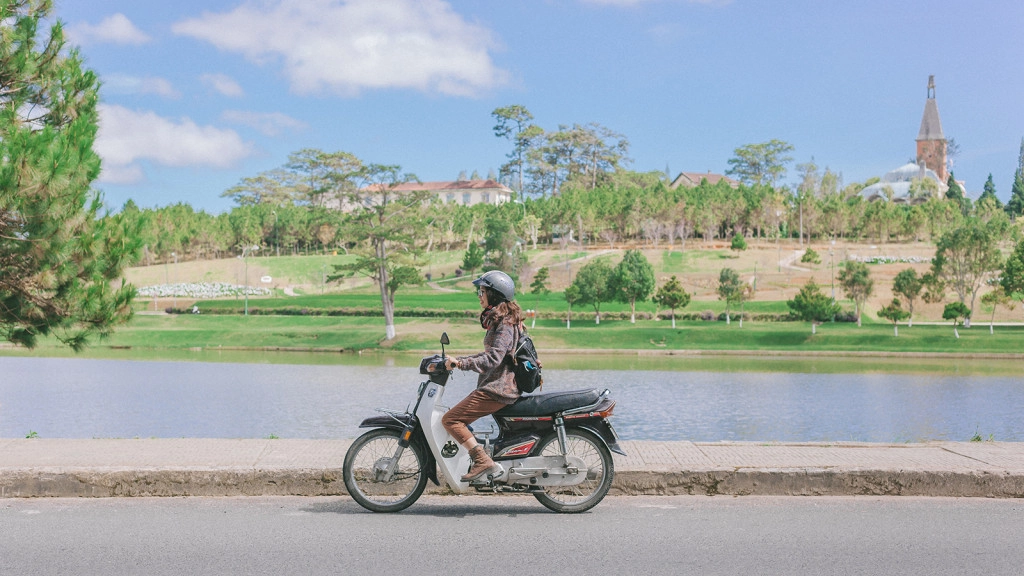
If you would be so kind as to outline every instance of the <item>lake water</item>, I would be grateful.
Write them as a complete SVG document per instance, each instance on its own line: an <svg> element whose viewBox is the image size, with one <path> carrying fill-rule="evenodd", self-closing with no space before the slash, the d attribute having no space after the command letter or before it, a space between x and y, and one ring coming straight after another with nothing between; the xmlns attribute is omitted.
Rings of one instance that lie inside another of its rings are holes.
<svg viewBox="0 0 1024 576"><path fill-rule="evenodd" d="M618 402L613 420L622 439L714 441L831 441L910 442L930 440L966 441L976 434L1002 441L1024 441L1024 390L1020 376L1001 374L916 373L782 372L766 360L748 360L763 371L718 372L691 365L683 371L664 358L647 365L629 360L578 359L545 369L545 391L594 387L611 389ZM405 409L422 378L415 370L416 358L348 358L347 364L283 364L26 357L0 355L0 437L23 437L31 431L48 438L210 437L215 438L351 438L359 435L358 423L379 407ZM445 400L451 405L475 387L475 375L459 372L449 385ZM623 369L579 369L578 365L620 365ZM718 366L733 361L717 359Z"/></svg>

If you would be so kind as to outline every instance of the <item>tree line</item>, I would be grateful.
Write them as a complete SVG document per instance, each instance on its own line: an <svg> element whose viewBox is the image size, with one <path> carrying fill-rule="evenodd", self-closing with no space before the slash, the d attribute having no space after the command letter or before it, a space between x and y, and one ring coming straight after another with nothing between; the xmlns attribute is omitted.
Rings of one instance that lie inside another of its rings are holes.
<svg viewBox="0 0 1024 576"><path fill-rule="evenodd" d="M838 187L838 177L828 171L815 178L816 167L806 167L806 184L794 190L763 183L741 184L735 189L723 180L713 185L705 180L693 188L671 188L660 173L616 172L609 180L591 189L565 186L557 196L531 197L505 204L445 205L438 198L424 197L420 217L412 224L419 243L426 251L459 249L490 239L490 251L498 251L506 237L533 246L562 242L680 248L693 241L729 241L738 236L747 240L794 239L803 242L828 239L877 242L934 241L972 218L985 222L1007 238L1016 233L1010 214L992 198L982 198L972 204L933 196L918 204L899 204L883 201L868 202L858 194L867 183ZM267 253L303 254L310 251L347 250L359 242L349 226L359 211L344 212L335 208L346 196L359 195L357 181L370 181L359 171L317 173L315 177L285 167L277 171L295 183L311 177L337 183L335 187L313 193L314 183L288 187L290 193L262 184L258 189L242 184L228 191L238 204L225 213L213 215L181 203L159 208L140 208L129 200L120 212L121 217L141 224L144 249L143 262L149 264L166 261L175 253L179 259L219 258L257 244ZM329 157L338 154L304 149L304 158Z"/></svg>

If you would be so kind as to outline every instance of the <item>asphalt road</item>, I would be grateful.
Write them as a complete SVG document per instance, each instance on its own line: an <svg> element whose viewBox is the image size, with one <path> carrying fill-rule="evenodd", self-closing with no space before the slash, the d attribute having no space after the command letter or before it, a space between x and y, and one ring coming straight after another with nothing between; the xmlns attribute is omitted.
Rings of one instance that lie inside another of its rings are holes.
<svg viewBox="0 0 1024 576"><path fill-rule="evenodd" d="M547 511L530 497L425 497L402 514L381 515L365 512L349 498L208 498L0 499L0 575L187 574L669 574L790 575L799 574L942 575L951 574L1020 575L1024 564L1024 504L1021 500L888 497L609 497L589 514L559 515Z"/></svg>

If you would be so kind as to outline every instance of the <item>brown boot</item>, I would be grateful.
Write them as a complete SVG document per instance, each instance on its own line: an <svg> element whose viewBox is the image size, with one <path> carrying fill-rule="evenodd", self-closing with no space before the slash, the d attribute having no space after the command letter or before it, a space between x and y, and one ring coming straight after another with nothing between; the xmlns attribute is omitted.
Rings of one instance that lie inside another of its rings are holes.
<svg viewBox="0 0 1024 576"><path fill-rule="evenodd" d="M461 477L461 482L469 482L476 479L489 472L497 466L487 454L482 446L477 445L468 452L472 460L472 466L466 475Z"/></svg>

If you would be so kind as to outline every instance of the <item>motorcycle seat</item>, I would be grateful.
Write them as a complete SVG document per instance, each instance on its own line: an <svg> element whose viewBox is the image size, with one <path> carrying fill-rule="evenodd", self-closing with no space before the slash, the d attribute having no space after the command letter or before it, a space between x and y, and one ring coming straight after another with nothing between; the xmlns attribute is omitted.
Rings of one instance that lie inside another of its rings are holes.
<svg viewBox="0 0 1024 576"><path fill-rule="evenodd" d="M515 403L498 411L493 415L504 417L517 417L551 415L555 413L596 403L600 397L601 392L597 389L568 391L524 395Z"/></svg>

